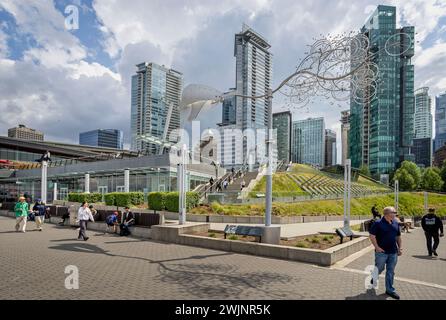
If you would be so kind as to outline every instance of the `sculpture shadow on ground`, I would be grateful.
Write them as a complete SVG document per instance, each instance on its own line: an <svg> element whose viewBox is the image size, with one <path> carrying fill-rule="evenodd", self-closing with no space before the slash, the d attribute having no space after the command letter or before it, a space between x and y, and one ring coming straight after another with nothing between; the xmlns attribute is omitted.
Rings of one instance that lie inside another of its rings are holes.
<svg viewBox="0 0 446 320"><path fill-rule="evenodd" d="M387 300L388 296L385 293L377 295L376 290L374 289L367 289L366 292L360 294L355 296L347 297L346 296L345 300Z"/></svg>
<svg viewBox="0 0 446 320"><path fill-rule="evenodd" d="M296 284L300 281L300 277L292 277L282 273L275 272L242 271L236 266L231 264L211 263L205 263L206 259L212 259L217 257L234 255L231 253L224 253L200 255L195 255L187 257L162 260L159 261L147 258L121 255L112 253L93 244L79 241L78 242L58 244L49 248L49 249L92 254L100 254L112 257L140 260L158 265L158 274L156 277L163 282L180 286L189 296L200 299L243 299L246 292L252 290L259 294L259 298L272 299L305 299L304 295L298 293ZM293 281L293 290L287 291L283 291L283 286L291 283ZM176 261L187 261L195 261L191 263L172 263ZM274 289L274 284L279 284L282 289ZM60 242L65 240L61 239L54 242Z"/></svg>
<svg viewBox="0 0 446 320"><path fill-rule="evenodd" d="M436 258L435 257L431 257L427 255L412 255L413 258L421 259L426 260L436 260Z"/></svg>

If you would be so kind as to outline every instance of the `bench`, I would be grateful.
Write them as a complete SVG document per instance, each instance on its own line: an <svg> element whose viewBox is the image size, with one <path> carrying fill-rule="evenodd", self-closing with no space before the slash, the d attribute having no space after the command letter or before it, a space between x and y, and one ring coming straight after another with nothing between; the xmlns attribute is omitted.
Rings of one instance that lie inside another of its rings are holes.
<svg viewBox="0 0 446 320"><path fill-rule="evenodd" d="M251 226L244 226L230 225L226 225L225 229L224 230L224 239L226 239L227 234L237 235L258 237L259 238L259 242L261 242L261 238L263 235L263 228L259 227Z"/></svg>
<svg viewBox="0 0 446 320"><path fill-rule="evenodd" d="M346 237L350 237L350 240L352 240L354 235L352 230L351 230L349 226L346 227L338 228L337 227L336 232L340 237L340 243L343 243L343 238Z"/></svg>

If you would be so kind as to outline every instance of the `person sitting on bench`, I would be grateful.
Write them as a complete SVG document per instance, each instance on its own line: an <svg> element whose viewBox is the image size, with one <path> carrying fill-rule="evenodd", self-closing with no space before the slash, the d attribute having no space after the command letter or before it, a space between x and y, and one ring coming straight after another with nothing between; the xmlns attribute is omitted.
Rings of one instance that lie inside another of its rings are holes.
<svg viewBox="0 0 446 320"><path fill-rule="evenodd" d="M65 222L66 219L69 219L70 216L68 211L64 214L63 215L61 219L63 220L59 222L59 225L63 226Z"/></svg>
<svg viewBox="0 0 446 320"><path fill-rule="evenodd" d="M134 218L134 214L130 211L129 207L125 207L125 210L122 216L122 222L120 225L120 235L122 236L126 236L130 235L129 227L134 224L135 219Z"/></svg>

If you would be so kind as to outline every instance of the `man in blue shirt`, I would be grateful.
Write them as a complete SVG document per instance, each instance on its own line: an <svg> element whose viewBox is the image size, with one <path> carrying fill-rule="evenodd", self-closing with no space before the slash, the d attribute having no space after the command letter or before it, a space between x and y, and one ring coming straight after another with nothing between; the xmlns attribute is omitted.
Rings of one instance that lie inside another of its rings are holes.
<svg viewBox="0 0 446 320"><path fill-rule="evenodd" d="M375 222L371 227L369 231L370 235L370 239L375 249L375 263L378 273L371 281L374 286L377 282L377 277L386 267L386 275L385 279L386 289L386 294L395 299L400 299L393 286L394 278L394 272L398 258L402 253L401 233L398 222L394 219L397 213L394 207L385 207L383 213L383 218Z"/></svg>

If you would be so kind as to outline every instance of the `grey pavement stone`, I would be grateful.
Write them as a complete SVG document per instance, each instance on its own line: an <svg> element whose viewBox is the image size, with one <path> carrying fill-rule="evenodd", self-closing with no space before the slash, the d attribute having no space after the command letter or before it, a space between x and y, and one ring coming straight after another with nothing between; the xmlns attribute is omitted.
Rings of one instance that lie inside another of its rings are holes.
<svg viewBox="0 0 446 320"><path fill-rule="evenodd" d="M90 240L86 242L75 240L77 233L74 229L52 225L44 225L44 232L32 231L35 226L31 221L28 226L28 232L24 234L14 232L14 219L0 217L0 299L32 299L36 297L42 299L232 299L386 299L381 288L378 292L366 291L364 287L365 275L356 273L319 267L308 264L253 256L131 238L123 238L87 230ZM405 282L397 281L396 285L403 299L446 299L446 290ZM67 265L76 265L79 269L79 290L67 290L64 285L66 275L64 271Z"/></svg>

